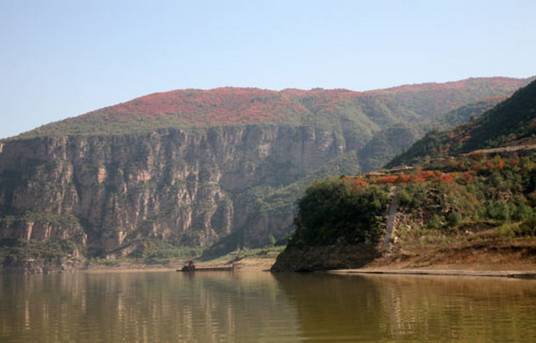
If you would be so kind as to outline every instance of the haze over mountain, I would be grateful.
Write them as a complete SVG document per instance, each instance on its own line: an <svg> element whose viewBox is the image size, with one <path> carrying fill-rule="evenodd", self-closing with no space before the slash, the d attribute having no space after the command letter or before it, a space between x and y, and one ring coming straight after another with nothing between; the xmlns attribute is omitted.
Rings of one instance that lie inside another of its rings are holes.
<svg viewBox="0 0 536 343"><path fill-rule="evenodd" d="M0 143L0 238L33 240L43 242L71 242L62 248L71 256L120 256L138 253L145 249L147 241L165 241L177 246L202 247L208 255L224 252L240 246L261 246L291 233L295 201L312 180L328 175L352 174L381 166L415 142L434 122L446 126L466 120L467 113L478 116L492 103L509 96L530 80L506 78L476 78L447 83L412 85L365 92L320 89L271 91L251 88L221 88L210 90L182 90L153 94L41 127Z"/></svg>

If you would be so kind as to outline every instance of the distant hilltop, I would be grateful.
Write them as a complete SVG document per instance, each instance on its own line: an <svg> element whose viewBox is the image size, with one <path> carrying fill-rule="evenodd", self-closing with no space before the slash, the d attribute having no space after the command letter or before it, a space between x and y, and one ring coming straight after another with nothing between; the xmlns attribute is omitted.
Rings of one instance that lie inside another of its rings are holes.
<svg viewBox="0 0 536 343"><path fill-rule="evenodd" d="M389 121L405 122L426 117L433 113L445 113L463 105L491 98L508 96L517 89L527 84L529 80L501 77L490 78L472 78L454 82L407 85L384 89L360 92L342 89L327 90L318 88L310 90L289 89L277 91L254 88L242 88L226 87L207 90L187 89L155 93L68 119L46 125L20 135L18 138L71 135L101 135L146 132L156 129L173 127L180 128L201 128L223 126L239 126L263 123L270 124L305 125L328 128L350 126L364 126L373 129Z"/></svg>

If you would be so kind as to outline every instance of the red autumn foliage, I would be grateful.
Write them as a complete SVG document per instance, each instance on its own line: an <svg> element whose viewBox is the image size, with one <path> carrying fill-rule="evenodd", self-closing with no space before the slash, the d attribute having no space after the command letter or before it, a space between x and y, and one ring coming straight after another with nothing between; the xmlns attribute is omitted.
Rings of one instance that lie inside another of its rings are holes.
<svg viewBox="0 0 536 343"><path fill-rule="evenodd" d="M455 178L454 178L453 174L449 173L444 173L439 176L439 181L442 182L446 183L450 183L454 182Z"/></svg>
<svg viewBox="0 0 536 343"><path fill-rule="evenodd" d="M434 178L436 176L436 172L434 171L423 171L421 174L421 176L427 180Z"/></svg>
<svg viewBox="0 0 536 343"><path fill-rule="evenodd" d="M423 183L427 181L427 179L420 174L416 174L412 176L411 182L416 183Z"/></svg>
<svg viewBox="0 0 536 343"><path fill-rule="evenodd" d="M381 184L392 184L397 183L398 179L398 176L394 175L385 175L387 176L383 176L376 178L375 177L374 183Z"/></svg>
<svg viewBox="0 0 536 343"><path fill-rule="evenodd" d="M404 174L400 174L398 177L398 183L409 183L411 180L411 176L409 175Z"/></svg>
<svg viewBox="0 0 536 343"><path fill-rule="evenodd" d="M401 104L421 102L423 112L437 111L442 113L460 106L475 99L473 93L477 94L482 87L492 87L501 92L517 89L522 81L506 78L488 78L435 84L435 83L402 86L385 89L360 92L342 89L313 89L309 90L289 89L278 91L254 88L244 88L226 87L207 90L189 89L155 93L89 113L79 118L83 121L88 117L99 116L111 122L120 121L166 118L179 118L182 123L194 125L203 124L249 124L263 122L282 122L290 117L305 118L313 114L339 113L341 109L349 105L354 106L359 103L366 108L385 104L390 108L395 108ZM471 99L464 99L467 95Z"/></svg>
<svg viewBox="0 0 536 343"><path fill-rule="evenodd" d="M412 183L416 184L428 182L437 182L449 184L455 182L459 182L466 184L474 182L479 172L485 169L503 169L509 166L516 166L521 162L518 157L507 159L498 157L489 160L479 161L473 160L472 162L467 160L454 163L447 163L450 167L454 165L459 166L462 170L467 168L469 170L452 172L443 172L439 170L423 170L419 167L409 174L402 172L398 174L389 174L383 175L375 173L365 176L354 177L352 180L353 184L358 187L364 187L370 184L405 184Z"/></svg>
<svg viewBox="0 0 536 343"><path fill-rule="evenodd" d="M368 182L362 177L355 177L353 181L354 185L358 186L359 187L364 187L368 185Z"/></svg>
<svg viewBox="0 0 536 343"><path fill-rule="evenodd" d="M127 120L134 117L146 117L175 116L180 117L187 122L216 123L240 123L267 122L283 120L288 113L305 113L309 112L303 105L281 92L251 88L232 88L228 87L209 90L181 90L152 94L124 103L101 110L109 116L121 120Z"/></svg>
<svg viewBox="0 0 536 343"><path fill-rule="evenodd" d="M474 174L471 172L467 171L463 173L463 179L467 182L473 182L475 178Z"/></svg>
<svg viewBox="0 0 536 343"><path fill-rule="evenodd" d="M394 184L423 183L429 181L434 181L446 183L451 183L463 177L466 182L473 181L475 177L473 172L467 171L463 173L458 172L444 173L440 171L422 170L418 169L414 174L403 174L405 173L390 175L381 175L383 176L372 175L367 178L359 177L354 178L354 184L361 186L365 186L369 184Z"/></svg>

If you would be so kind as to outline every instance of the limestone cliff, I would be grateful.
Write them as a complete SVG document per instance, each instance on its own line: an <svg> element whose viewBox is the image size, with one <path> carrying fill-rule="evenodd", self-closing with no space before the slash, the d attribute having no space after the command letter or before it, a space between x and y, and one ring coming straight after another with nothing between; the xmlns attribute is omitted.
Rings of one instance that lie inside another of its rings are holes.
<svg viewBox="0 0 536 343"><path fill-rule="evenodd" d="M18 238L42 240L55 239L68 239L90 249L90 255L127 254L137 247L131 242L148 237L174 241L181 244L207 247L233 232L248 231L243 237L248 245L261 245L267 242L268 234L282 235L290 225L291 216L278 218L263 215L249 190L259 186L279 187L290 184L322 168L326 161L335 160L345 152L345 140L334 132L304 127L265 126L213 128L205 130L162 129L146 135L48 137L14 141L4 144L0 159L0 206L4 218L0 238Z"/></svg>

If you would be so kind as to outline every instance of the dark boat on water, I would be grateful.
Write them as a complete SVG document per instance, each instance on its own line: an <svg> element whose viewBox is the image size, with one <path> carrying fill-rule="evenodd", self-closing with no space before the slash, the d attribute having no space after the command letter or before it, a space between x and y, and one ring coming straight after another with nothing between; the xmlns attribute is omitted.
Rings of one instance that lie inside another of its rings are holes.
<svg viewBox="0 0 536 343"><path fill-rule="evenodd" d="M192 262L194 261L188 261L182 268L177 270L179 272L192 272L213 271L234 271L236 268L236 264L216 265L197 266Z"/></svg>

